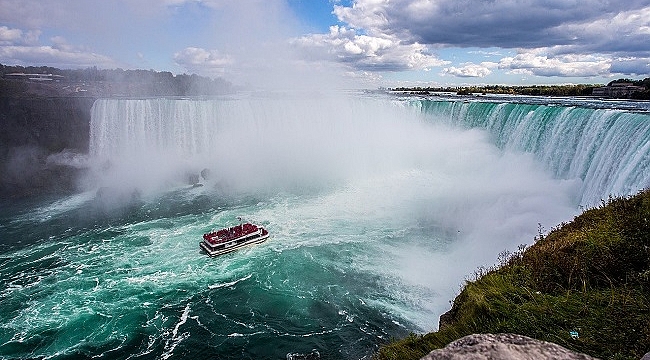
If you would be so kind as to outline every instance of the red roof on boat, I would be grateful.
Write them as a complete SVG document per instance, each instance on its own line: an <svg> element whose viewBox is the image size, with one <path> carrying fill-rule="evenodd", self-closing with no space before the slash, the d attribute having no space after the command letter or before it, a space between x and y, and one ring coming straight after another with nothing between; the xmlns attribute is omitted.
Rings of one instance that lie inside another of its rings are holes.
<svg viewBox="0 0 650 360"><path fill-rule="evenodd" d="M225 228L215 232L207 233L203 235L204 240L214 245L215 244L221 243L233 240L250 234L259 230L258 226L250 223L246 223L238 225L229 228Z"/></svg>

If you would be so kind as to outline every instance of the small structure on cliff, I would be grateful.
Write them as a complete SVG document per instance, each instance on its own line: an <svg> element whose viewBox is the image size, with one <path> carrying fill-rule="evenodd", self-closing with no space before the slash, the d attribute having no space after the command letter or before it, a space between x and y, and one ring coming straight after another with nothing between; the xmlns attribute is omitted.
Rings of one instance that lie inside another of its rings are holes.
<svg viewBox="0 0 650 360"><path fill-rule="evenodd" d="M8 79L30 80L33 81L49 81L60 80L64 78L62 75L37 73L24 73L11 73L3 75Z"/></svg>
<svg viewBox="0 0 650 360"><path fill-rule="evenodd" d="M606 86L595 88L593 89L592 94L593 96L613 98L629 98L636 92L643 92L646 87L633 85L633 83L623 82L625 83L611 83Z"/></svg>

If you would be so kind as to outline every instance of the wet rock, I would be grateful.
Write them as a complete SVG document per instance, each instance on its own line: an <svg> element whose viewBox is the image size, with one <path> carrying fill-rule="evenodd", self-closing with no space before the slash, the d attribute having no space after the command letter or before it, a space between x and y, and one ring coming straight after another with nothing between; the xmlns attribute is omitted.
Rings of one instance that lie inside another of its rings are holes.
<svg viewBox="0 0 650 360"><path fill-rule="evenodd" d="M67 154L84 154L88 153L91 110L94 98L36 97L16 98L0 95L0 197L15 198L42 194L67 193L75 191L77 175L84 169L65 162Z"/></svg>
<svg viewBox="0 0 650 360"><path fill-rule="evenodd" d="M23 146L11 148L7 153L6 160L0 162L0 198L6 198L30 196L35 196L41 194L71 194L77 189L77 180L88 170L82 166L75 163L65 163L69 159L63 157L73 153L65 151L57 154L48 154L46 149L36 146Z"/></svg>
<svg viewBox="0 0 650 360"><path fill-rule="evenodd" d="M205 180L209 180L211 173L209 169L208 168L204 168L200 173L201 177Z"/></svg>
<svg viewBox="0 0 650 360"><path fill-rule="evenodd" d="M190 174L187 174L187 180L189 185L195 185L199 183L200 179L200 178L199 174L192 173L188 173Z"/></svg>
<svg viewBox="0 0 650 360"><path fill-rule="evenodd" d="M581 360L590 360L594 358L584 354L574 352L567 349L556 344L537 340L517 334L474 334L462 338L451 343L444 348L435 350L426 355L422 360L486 360L490 359L511 360L554 359Z"/></svg>
<svg viewBox="0 0 650 360"><path fill-rule="evenodd" d="M105 213L119 211L127 209L131 209L141 205L141 192L137 189L124 189L109 187L102 187L97 190L94 200L95 208Z"/></svg>

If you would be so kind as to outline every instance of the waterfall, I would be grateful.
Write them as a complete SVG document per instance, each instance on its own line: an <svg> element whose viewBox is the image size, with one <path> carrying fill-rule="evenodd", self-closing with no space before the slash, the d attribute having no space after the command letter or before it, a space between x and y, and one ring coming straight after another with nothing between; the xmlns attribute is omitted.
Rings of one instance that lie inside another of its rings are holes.
<svg viewBox="0 0 650 360"><path fill-rule="evenodd" d="M150 178L164 179L171 176L168 172L176 170L197 172L206 167L232 183L250 182L255 178L282 182L327 181L333 178L340 178L342 173L372 171L381 167L394 157L390 150L404 147L400 144L388 147L402 140L406 141L406 136L394 137L396 128L405 131L421 123L403 118L405 110L394 107L390 103L358 98L329 96L315 97L278 96L210 99L176 99L162 98L140 99L97 99L92 109L90 141L90 158L101 167L119 168L113 182L128 182L127 176L146 171ZM144 187L148 184L136 184L135 187Z"/></svg>
<svg viewBox="0 0 650 360"><path fill-rule="evenodd" d="M411 151L406 143L413 134L429 133L413 122L413 108L424 115L427 123L438 123L458 128L486 130L494 144L504 151L531 153L557 180L580 180L579 205L592 206L611 195L628 195L650 186L650 114L628 110L499 102L468 102L448 100L411 100L408 106L398 106L386 100L317 97L291 98L243 99L105 99L96 101L93 107L90 140L90 156L95 159L140 159L133 168L140 169L145 162L172 168L189 163L196 168L210 167L238 173L243 178L256 174L267 176L293 172L325 177L342 169L368 171L386 166L387 161L409 161L414 157L403 154Z"/></svg>
<svg viewBox="0 0 650 360"><path fill-rule="evenodd" d="M413 104L433 120L467 128L486 128L499 148L532 153L557 179L580 179L582 183L581 193L581 205L594 205L611 195L628 195L650 186L650 114L616 109L595 109L585 107L508 103L417 100Z"/></svg>

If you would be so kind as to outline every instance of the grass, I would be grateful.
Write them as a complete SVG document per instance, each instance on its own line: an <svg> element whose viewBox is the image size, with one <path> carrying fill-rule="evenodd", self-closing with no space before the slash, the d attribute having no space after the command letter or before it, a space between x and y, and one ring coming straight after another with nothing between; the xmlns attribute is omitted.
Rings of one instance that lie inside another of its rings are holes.
<svg viewBox="0 0 650 360"><path fill-rule="evenodd" d="M437 332L421 335L412 334L408 337L382 346L375 355L375 359L418 359L434 349L440 348L463 336L475 333L516 333L537 339L556 343L569 349L604 359L640 359L650 348L650 189L633 196L622 198L611 198L600 206L586 211L569 223L562 224L545 236L541 234L530 248L520 247L520 251L502 257L500 266L476 272L475 280L467 282L464 288L454 301L448 320ZM571 337L571 332L577 332L578 338Z"/></svg>

